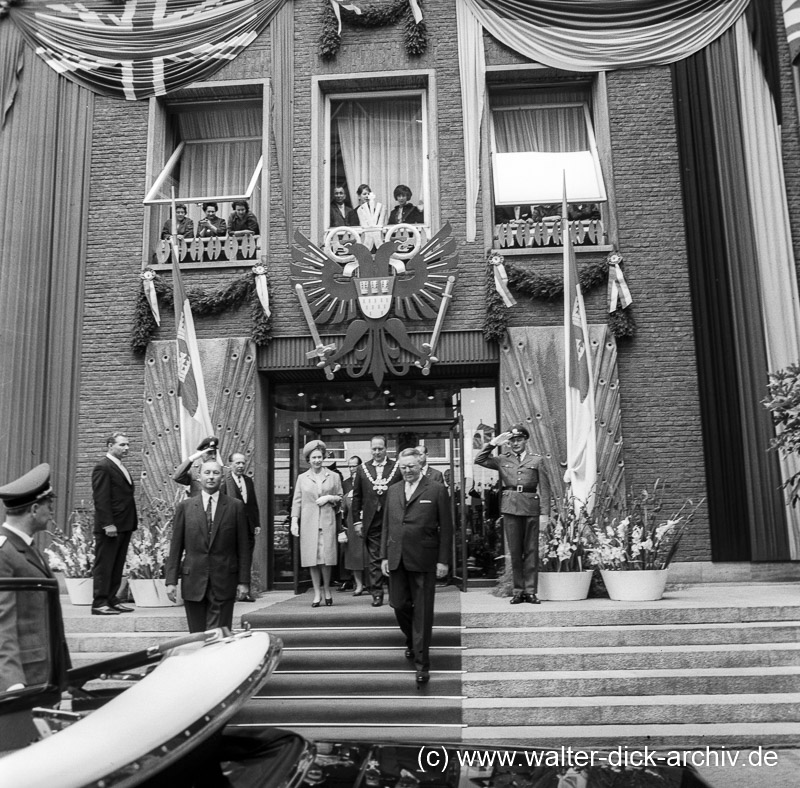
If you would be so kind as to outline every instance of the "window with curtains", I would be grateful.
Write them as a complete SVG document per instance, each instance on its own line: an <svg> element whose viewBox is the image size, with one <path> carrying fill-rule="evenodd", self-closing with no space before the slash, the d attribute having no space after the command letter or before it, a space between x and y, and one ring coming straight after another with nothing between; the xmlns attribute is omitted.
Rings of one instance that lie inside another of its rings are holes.
<svg viewBox="0 0 800 788"><path fill-rule="evenodd" d="M171 264L172 209L173 199L176 205L176 249L182 263L235 264L240 261L257 259L260 253L263 210L261 189L263 105L261 95L231 98L207 97L202 93L189 98L169 101L163 105L162 122L165 142L163 150L164 166L157 173L144 201L150 208L151 263Z"/></svg>
<svg viewBox="0 0 800 788"><path fill-rule="evenodd" d="M568 87L494 90L490 95L491 119L490 123L494 217L494 245L513 248L560 246L563 231L569 230L574 244L593 245L604 243L602 213L606 192L591 119L591 95L589 87ZM562 198L566 188L568 205L568 228L562 228Z"/></svg>
<svg viewBox="0 0 800 788"><path fill-rule="evenodd" d="M369 248L376 248L399 225L414 225L415 231L428 236L430 190L428 156L427 94L425 90L416 89L364 94L329 94L325 100L327 149L325 157L324 219L321 225L326 231L326 242L336 235L338 228L351 227Z"/></svg>

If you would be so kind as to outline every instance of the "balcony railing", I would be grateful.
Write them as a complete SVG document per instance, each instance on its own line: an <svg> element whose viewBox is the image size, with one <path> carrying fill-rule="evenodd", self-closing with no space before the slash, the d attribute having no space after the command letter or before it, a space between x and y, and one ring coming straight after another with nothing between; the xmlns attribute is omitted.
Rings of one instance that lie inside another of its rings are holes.
<svg viewBox="0 0 800 788"><path fill-rule="evenodd" d="M258 259L260 247L260 236L254 235L201 238L178 238L178 256L180 264L247 261L254 261ZM167 265L172 262L170 240L159 240L156 244L154 252L157 264Z"/></svg>
<svg viewBox="0 0 800 788"><path fill-rule="evenodd" d="M494 245L499 248L512 249L555 247L561 247L563 243L562 218L538 220L528 219L513 220L503 223L494 224ZM601 245L605 243L605 233L602 220L597 219L567 221L568 231L573 244L577 246Z"/></svg>

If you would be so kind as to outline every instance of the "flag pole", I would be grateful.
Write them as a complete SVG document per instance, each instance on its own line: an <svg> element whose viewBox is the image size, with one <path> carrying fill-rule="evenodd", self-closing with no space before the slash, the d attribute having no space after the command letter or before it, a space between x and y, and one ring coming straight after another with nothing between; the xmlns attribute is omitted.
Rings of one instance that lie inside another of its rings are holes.
<svg viewBox="0 0 800 788"><path fill-rule="evenodd" d="M564 479L566 486L566 497L570 495L572 475L570 467L570 448L573 425L573 416L570 404L570 378L572 343L571 338L571 329L572 309L574 294L568 291L571 280L569 268L570 264L569 250L567 244L572 242L569 236L567 213L568 209L567 196L566 171L562 169L562 209L561 226L563 261L563 275L564 291L563 295L564 311L564 378L566 442L566 468Z"/></svg>

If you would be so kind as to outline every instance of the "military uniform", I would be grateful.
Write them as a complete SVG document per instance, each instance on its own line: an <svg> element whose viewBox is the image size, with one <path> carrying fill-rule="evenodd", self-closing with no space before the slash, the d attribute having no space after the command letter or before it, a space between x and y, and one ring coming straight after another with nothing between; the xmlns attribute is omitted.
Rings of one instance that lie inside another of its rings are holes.
<svg viewBox="0 0 800 788"><path fill-rule="evenodd" d="M488 442L474 459L476 465L498 471L502 488L500 505L506 542L511 561L514 597L527 594L536 595L538 586L539 516L550 514L550 485L543 466L543 457L526 450L521 458L511 450L499 456L491 456L495 445ZM523 425L516 425L510 429L511 434L529 438L529 433Z"/></svg>
<svg viewBox="0 0 800 788"><path fill-rule="evenodd" d="M63 676L70 663L60 606L57 611L57 619L55 629L58 633L57 664L52 665L50 658L50 627L45 594L34 591L9 592L0 593L0 693L17 684L28 686L47 683L52 676ZM7 522L0 526L0 578L53 578L52 573L43 554L15 529L9 528ZM12 509L39 502L53 495L49 479L50 465L42 464L14 482L0 488L0 496L7 508Z"/></svg>

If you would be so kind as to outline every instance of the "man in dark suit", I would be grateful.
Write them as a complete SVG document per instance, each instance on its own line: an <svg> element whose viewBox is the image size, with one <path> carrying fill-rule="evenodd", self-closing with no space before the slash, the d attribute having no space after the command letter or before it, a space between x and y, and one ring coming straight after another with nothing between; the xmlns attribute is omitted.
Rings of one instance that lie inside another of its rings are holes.
<svg viewBox="0 0 800 788"><path fill-rule="evenodd" d="M247 515L244 503L220 492L223 469L218 462L210 460L203 463L200 470L201 494L180 502L176 508L169 556L166 565L166 589L170 600L175 601L177 583L180 575L182 596L190 632L200 632L219 627L232 628L234 603L237 597L242 598L248 594L250 574Z"/></svg>
<svg viewBox="0 0 800 788"><path fill-rule="evenodd" d="M432 481L444 485L444 476L440 471L428 465L428 450L426 446L422 445L417 447L420 453L422 466L421 473Z"/></svg>
<svg viewBox="0 0 800 788"><path fill-rule="evenodd" d="M429 682L430 661L429 652L433 622L436 579L445 577L448 571L452 547L452 524L449 500L444 486L422 476L420 452L413 448L401 451L398 464L404 481L389 488L383 514L381 549L381 570L389 579L390 604L406 640L406 658L414 658L417 684Z"/></svg>
<svg viewBox="0 0 800 788"><path fill-rule="evenodd" d="M63 675L63 670L71 666L59 607L56 625L59 641L56 651L62 664L51 665L49 642L50 633L45 595L35 591L21 591L0 593L0 692L23 688L30 685L47 683L53 676ZM53 578L52 573L44 556L34 544L34 535L47 529L53 520L52 501L55 495L50 484L50 467L46 463L38 466L18 479L0 488L0 497L6 508L5 522L0 527L0 578Z"/></svg>
<svg viewBox="0 0 800 788"><path fill-rule="evenodd" d="M381 570L381 537L384 503L389 486L400 480L395 462L388 459L386 455L387 438L381 434L372 438L370 444L372 459L360 465L354 478L352 499L354 528L357 534L363 537L369 561L366 580L373 598L372 607L382 606L384 600L383 577Z"/></svg>
<svg viewBox="0 0 800 788"><path fill-rule="evenodd" d="M94 510L95 559L93 569L93 592L92 615L116 615L120 613L131 612L132 608L122 605L117 595L121 584L123 570L132 533L139 526L132 477L122 461L127 457L130 447L129 440L123 433L114 432L106 439L107 455L94 466L92 474L92 486Z"/></svg>
<svg viewBox="0 0 800 788"><path fill-rule="evenodd" d="M250 554L250 561L249 565L251 568L250 589L242 601L252 602L256 601L252 594L252 559L256 537L260 532L260 514L253 479L245 474L246 456L240 453L234 453L228 456L229 467L225 480L224 490L227 495L242 501L246 509L248 525L248 542Z"/></svg>
<svg viewBox="0 0 800 788"><path fill-rule="evenodd" d="M546 526L550 510L550 484L544 469L543 457L527 450L528 430L524 424L515 424L507 431L497 436L487 443L475 457L474 464L498 471L502 488L500 509L502 516L507 549L510 556L513 581L513 593L510 604L525 602L538 604L538 585L539 537L540 527ZM508 443L511 449L498 457L491 456L493 449Z"/></svg>
<svg viewBox="0 0 800 788"><path fill-rule="evenodd" d="M349 226L358 227L360 223L357 213L354 209L346 205L346 192L344 186L337 186L333 192L333 198L330 205L329 218L329 227Z"/></svg>

